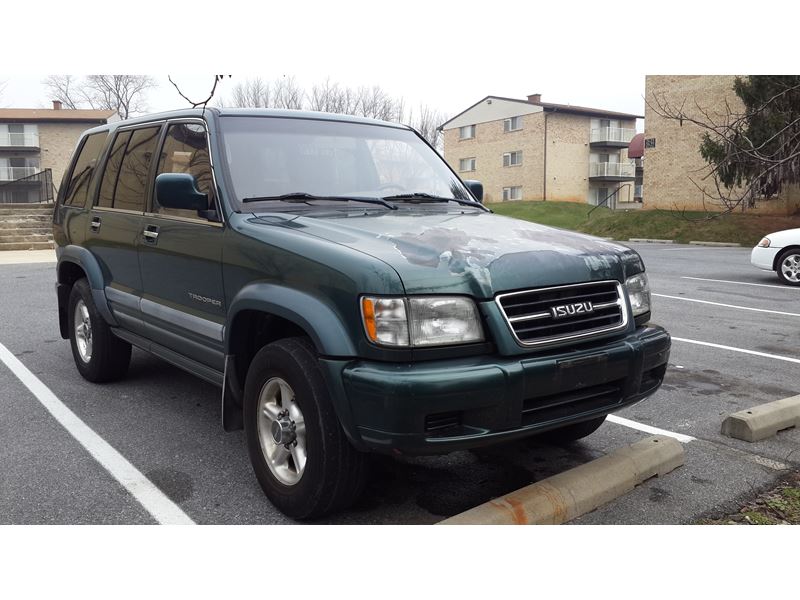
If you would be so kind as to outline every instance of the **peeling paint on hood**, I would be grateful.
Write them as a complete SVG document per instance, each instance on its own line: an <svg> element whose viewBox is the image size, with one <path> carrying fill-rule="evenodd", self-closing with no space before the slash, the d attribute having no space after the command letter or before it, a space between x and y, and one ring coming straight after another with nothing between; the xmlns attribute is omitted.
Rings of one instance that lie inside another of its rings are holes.
<svg viewBox="0 0 800 600"><path fill-rule="evenodd" d="M308 215L292 220L291 226L309 234L362 251L391 265L399 274L408 293L459 293L488 298L499 292L535 287L611 279L621 280L642 271L644 267L638 254L625 246L577 233L483 212L451 212L425 210L401 211L388 213L349 215L336 218Z"/></svg>

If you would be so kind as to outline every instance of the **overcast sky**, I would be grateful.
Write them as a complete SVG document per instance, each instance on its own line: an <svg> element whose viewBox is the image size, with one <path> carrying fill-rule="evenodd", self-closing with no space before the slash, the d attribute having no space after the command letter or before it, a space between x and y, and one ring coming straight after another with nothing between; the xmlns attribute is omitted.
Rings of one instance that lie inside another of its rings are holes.
<svg viewBox="0 0 800 600"><path fill-rule="evenodd" d="M501 4L463 0L457 2L356 0L333 2L269 2L262 5L231 0L186 12L183 4L140 0L117 15L107 2L83 0L79 15L66 3L44 4L47 19L37 19L37 45L26 44L30 32L24 28L5 28L3 46L26 47L25 59L12 59L8 52L0 68L0 81L6 81L0 107L48 107L51 99L41 82L49 73L149 73L161 83L147 98L151 112L186 106L166 79L167 68L190 98L205 98L213 80L208 71L234 74L219 87L218 95L227 96L235 84L255 75L267 79L292 75L304 88L327 79L349 86L378 85L413 108L421 102L452 116L489 94L521 98L539 92L544 100L643 114L645 73L746 73L795 71L794 19L770 19L767 9L772 0L762 0L754 13L750 4L729 0L721 12L713 2L672 0L668 3L614 3L612 11L594 2L536 3L507 1ZM747 11L747 30L752 40L770 41L765 45L724 43L726 33L745 24L738 7ZM4 13L23 9L4 7Z"/></svg>

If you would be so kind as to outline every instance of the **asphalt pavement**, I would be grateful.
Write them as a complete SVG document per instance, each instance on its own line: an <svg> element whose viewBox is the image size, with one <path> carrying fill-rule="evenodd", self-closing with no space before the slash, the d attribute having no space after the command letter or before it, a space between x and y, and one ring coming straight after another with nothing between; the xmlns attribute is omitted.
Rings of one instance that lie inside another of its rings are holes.
<svg viewBox="0 0 800 600"><path fill-rule="evenodd" d="M666 327L675 339L664 385L654 396L618 414L632 422L694 437L685 444L686 464L663 478L649 480L629 494L579 519L575 523L687 523L731 508L776 481L788 468L800 466L800 431L789 430L754 445L721 436L721 420L732 412L800 393L800 288L783 287L774 275L749 266L749 249L664 245L630 244L643 254L654 295L654 321ZM54 287L54 263L0 265L0 340L59 400L126 459L196 523L241 524L291 523L265 499L251 471L242 432L223 433L219 421L219 389L135 349L129 375L124 381L102 385L88 383L76 372L68 342L59 338ZM650 434L639 429L608 421L591 437L563 447L543 445L531 440L438 457L400 458L375 457L369 488L356 507L324 521L334 523L433 523L493 498L593 459ZM5 365L0 364L0 523L155 523L154 517L69 434Z"/></svg>

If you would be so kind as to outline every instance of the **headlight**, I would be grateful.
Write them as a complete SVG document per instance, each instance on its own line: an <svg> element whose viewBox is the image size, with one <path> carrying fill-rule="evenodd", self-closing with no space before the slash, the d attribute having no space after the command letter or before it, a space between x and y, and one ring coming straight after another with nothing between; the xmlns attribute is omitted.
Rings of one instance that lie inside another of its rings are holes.
<svg viewBox="0 0 800 600"><path fill-rule="evenodd" d="M367 337L374 343L386 346L437 346L478 342L484 339L476 305L471 299L463 297L435 296L431 297L391 298L363 297L361 304L362 316Z"/></svg>
<svg viewBox="0 0 800 600"><path fill-rule="evenodd" d="M632 310L634 317L649 312L651 308L651 299L648 280L645 273L641 273L627 279L625 284L630 301Z"/></svg>
<svg viewBox="0 0 800 600"><path fill-rule="evenodd" d="M759 242L757 246L760 247L765 248L769 247L771 242L770 242L769 238L765 237Z"/></svg>

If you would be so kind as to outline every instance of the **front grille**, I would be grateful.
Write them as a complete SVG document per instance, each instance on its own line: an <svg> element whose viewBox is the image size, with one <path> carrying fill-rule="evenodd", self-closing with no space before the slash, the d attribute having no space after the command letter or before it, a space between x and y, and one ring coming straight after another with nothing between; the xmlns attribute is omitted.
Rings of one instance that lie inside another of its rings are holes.
<svg viewBox="0 0 800 600"><path fill-rule="evenodd" d="M460 426L461 424L461 412L449 412L447 413L442 413L427 415L425 419L425 430L428 434L432 432L437 433Z"/></svg>
<svg viewBox="0 0 800 600"><path fill-rule="evenodd" d="M580 284L529 290L498 295L496 301L503 313L517 341L526 347L588 337L624 329L628 323L621 283L614 281L603 281Z"/></svg>
<svg viewBox="0 0 800 600"><path fill-rule="evenodd" d="M524 401L522 413L522 425L526 426L534 424L545 423L604 409L609 410L622 403L623 397L623 388L625 379L608 383L548 396L529 399Z"/></svg>

